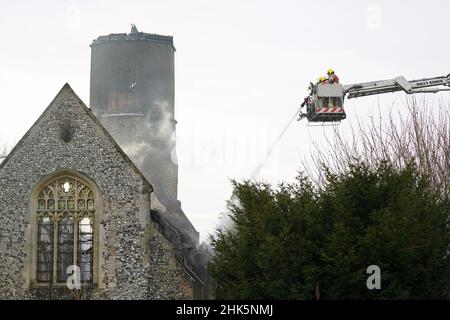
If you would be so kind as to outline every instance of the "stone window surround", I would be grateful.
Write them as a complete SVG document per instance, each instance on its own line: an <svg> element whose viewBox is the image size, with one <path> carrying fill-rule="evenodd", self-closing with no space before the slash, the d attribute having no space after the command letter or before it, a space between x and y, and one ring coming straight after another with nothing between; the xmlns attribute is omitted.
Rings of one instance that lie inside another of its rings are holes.
<svg viewBox="0 0 450 320"><path fill-rule="evenodd" d="M24 266L24 280L23 287L27 289L43 287L48 289L49 283L37 283L37 254L38 232L38 221L37 217L38 207L38 198L40 190L52 181L63 177L67 177L81 181L93 191L95 196L95 215L93 228L94 232L93 272L93 281L91 285L101 288L105 288L104 281L105 273L101 267L103 263L102 253L104 249L104 229L101 223L103 215L103 202L102 193L100 189L94 181L84 175L72 170L59 170L48 175L40 179L34 186L31 191L29 198L29 209L25 221L26 225L25 244L24 248L26 255ZM53 288L66 287L66 283L57 283L53 284Z"/></svg>

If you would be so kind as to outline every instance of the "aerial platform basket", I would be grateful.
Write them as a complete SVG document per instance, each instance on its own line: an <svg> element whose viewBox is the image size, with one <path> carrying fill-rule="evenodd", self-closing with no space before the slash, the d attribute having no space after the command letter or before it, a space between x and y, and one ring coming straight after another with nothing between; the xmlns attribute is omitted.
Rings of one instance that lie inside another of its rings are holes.
<svg viewBox="0 0 450 320"><path fill-rule="evenodd" d="M340 121L346 118L346 115L343 106L344 89L343 86L337 83L320 83L313 87L310 103L307 109L307 117L308 121L317 122L335 122Z"/></svg>

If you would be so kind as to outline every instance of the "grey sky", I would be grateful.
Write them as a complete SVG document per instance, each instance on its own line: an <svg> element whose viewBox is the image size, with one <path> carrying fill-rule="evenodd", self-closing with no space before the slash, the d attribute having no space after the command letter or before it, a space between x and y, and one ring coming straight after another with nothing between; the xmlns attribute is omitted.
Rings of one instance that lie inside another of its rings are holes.
<svg viewBox="0 0 450 320"><path fill-rule="evenodd" d="M0 143L15 144L47 106L65 82L69 83L85 102L89 104L90 42L99 35L129 31L131 23L135 23L140 31L174 36L176 50L176 117L178 121L179 197L187 214L204 238L213 228L231 193L229 179L249 177L273 141L297 109L306 92L309 81L314 81L330 67L334 68L344 84L390 78L401 75L409 79L450 74L448 30L450 2L445 0L413 1L238 1L25 1L20 3L2 0L0 4L0 35L2 42L0 53ZM333 133L330 128L307 127L305 122L294 122L266 164L258 178L271 182L293 179L302 159L310 153L311 141ZM345 131L358 115L361 121L368 121L378 103L384 108L397 102L401 109L406 95L399 93L348 101L346 108L348 119L338 128ZM450 98L449 93L432 96L431 101Z"/></svg>

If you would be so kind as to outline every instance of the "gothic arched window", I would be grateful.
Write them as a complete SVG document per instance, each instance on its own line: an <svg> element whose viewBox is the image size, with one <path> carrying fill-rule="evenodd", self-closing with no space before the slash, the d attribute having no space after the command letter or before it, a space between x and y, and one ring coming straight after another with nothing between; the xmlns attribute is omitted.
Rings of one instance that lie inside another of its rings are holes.
<svg viewBox="0 0 450 320"><path fill-rule="evenodd" d="M38 191L37 204L37 240L36 279L38 283L65 283L72 272L67 273L70 266L78 266L80 273L80 279L82 283L92 283L94 266L94 225L96 202L94 192L83 182L75 178L67 176L62 176L45 185Z"/></svg>

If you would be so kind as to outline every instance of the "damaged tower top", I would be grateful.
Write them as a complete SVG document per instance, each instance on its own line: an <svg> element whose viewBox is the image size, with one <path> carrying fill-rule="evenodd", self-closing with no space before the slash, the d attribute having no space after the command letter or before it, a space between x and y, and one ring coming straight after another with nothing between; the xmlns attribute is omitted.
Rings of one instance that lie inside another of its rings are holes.
<svg viewBox="0 0 450 320"><path fill-rule="evenodd" d="M139 33L139 32L135 24L132 24L131 26L131 30L130 34L134 34Z"/></svg>
<svg viewBox="0 0 450 320"><path fill-rule="evenodd" d="M110 42L119 41L147 41L155 43L165 44L171 47L174 52L175 50L173 43L173 36L168 36L150 33L146 33L138 31L136 25L132 24L130 33L114 33L104 36L100 36L92 42L91 47L92 48L99 45Z"/></svg>

